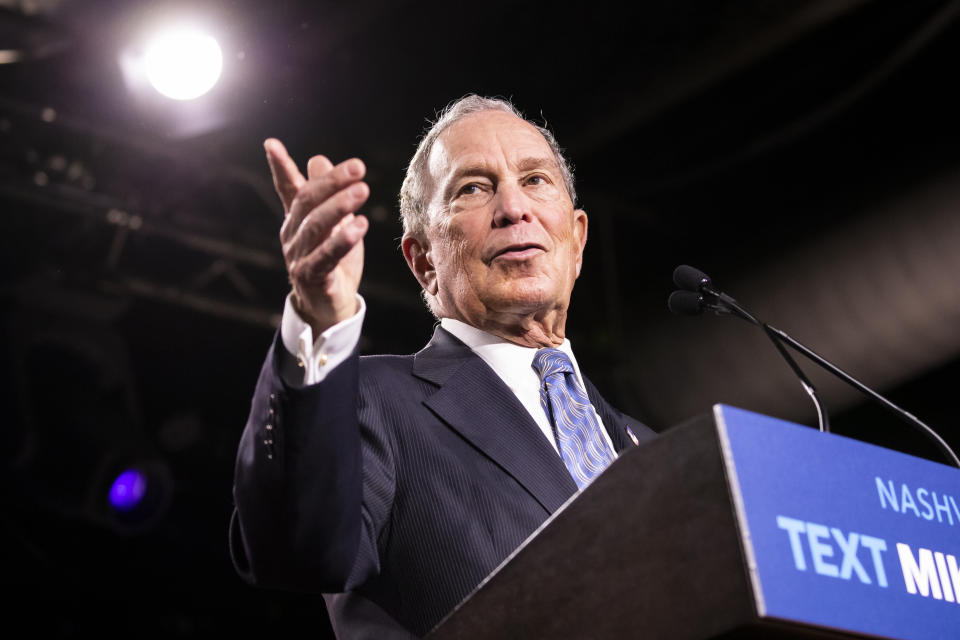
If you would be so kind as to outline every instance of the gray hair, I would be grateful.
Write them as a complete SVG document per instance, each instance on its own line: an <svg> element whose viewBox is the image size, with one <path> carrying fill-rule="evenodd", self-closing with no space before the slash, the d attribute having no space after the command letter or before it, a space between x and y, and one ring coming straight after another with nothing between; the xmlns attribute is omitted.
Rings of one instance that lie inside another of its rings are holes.
<svg viewBox="0 0 960 640"><path fill-rule="evenodd" d="M552 151L559 167L566 190L572 202L576 205L576 196L572 169L551 131L528 119L508 100L484 97L473 94L469 94L449 104L439 115L421 139L417 149L408 166L400 194L400 208L404 237L413 236L425 241L429 220L428 205L432 195L428 166L429 155L435 142L444 131L456 122L470 114L490 110L507 112L532 125L541 133Z"/></svg>

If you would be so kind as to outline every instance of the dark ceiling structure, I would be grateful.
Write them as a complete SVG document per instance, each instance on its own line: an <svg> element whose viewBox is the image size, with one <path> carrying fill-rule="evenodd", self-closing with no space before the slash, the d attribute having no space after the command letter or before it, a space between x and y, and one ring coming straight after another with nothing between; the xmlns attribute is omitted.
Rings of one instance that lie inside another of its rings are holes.
<svg viewBox="0 0 960 640"><path fill-rule="evenodd" d="M400 256L396 199L405 166L429 116L467 92L510 97L527 115L546 121L574 161L580 204L591 217L585 268L574 293L568 332L584 368L612 402L660 431L724 402L812 425L816 416L803 390L760 331L730 318L677 318L665 310L674 265L695 264L759 316L794 335L931 424L956 448L960 438L951 400L960 365L960 155L960 94L952 86L960 50L960 2L853 0L591 3L569 7L495 1L470 5L436 1L216 0L189 3L52 0L0 1L0 258L6 425L3 431L5 582L42 635L69 637L89 632L164 637L232 633L329 633L321 600L315 595L274 593L248 588L233 573L226 548L234 455L258 369L279 319L287 284L276 236L283 213L273 194L261 141L278 136L303 164L311 154L366 160L371 190L363 292L369 307L361 348L365 353L414 352L427 340L433 323ZM130 91L118 61L137 34L159 19L183 12L211 24L224 50L224 76L210 94L190 104ZM801 360L831 411L836 432L937 460L937 451L909 428ZM130 522L104 511L101 494L112 472L136 460L164 490L152 497L153 516Z"/></svg>

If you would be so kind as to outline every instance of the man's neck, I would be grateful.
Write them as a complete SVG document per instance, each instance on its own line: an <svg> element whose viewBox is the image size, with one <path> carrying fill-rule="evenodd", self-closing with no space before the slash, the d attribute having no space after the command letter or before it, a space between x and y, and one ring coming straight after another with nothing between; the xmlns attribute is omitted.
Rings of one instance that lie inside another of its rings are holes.
<svg viewBox="0 0 960 640"><path fill-rule="evenodd" d="M565 313L559 313L553 312L539 317L535 315L514 316L507 314L494 317L488 316L481 319L474 319L457 317L451 314L451 318L459 321L520 346L536 348L555 348L562 344L565 338Z"/></svg>

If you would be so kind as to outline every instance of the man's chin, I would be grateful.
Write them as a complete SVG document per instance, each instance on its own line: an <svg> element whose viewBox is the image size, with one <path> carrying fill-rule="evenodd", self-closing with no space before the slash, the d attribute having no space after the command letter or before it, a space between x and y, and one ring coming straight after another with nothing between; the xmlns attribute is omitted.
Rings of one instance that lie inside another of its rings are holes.
<svg viewBox="0 0 960 640"><path fill-rule="evenodd" d="M487 303L487 308L507 313L525 315L535 314L559 307L565 307L569 301L569 295L561 296L554 290L553 283L517 283L507 287Z"/></svg>

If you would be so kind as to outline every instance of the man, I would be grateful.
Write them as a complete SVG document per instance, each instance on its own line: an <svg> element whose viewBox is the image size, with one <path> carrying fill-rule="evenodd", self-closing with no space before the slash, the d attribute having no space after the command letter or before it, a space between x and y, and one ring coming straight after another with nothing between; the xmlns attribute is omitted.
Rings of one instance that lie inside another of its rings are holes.
<svg viewBox="0 0 960 640"><path fill-rule="evenodd" d="M232 548L238 571L257 584L323 592L339 637L399 638L425 634L546 519L624 449L653 436L651 430L611 408L579 372L564 330L571 292L580 271L588 226L586 212L576 208L572 175L551 134L522 119L509 102L469 96L451 105L424 137L408 169L401 195L403 254L439 324L430 343L416 355L358 357L356 348L365 307L357 293L363 261L362 239L369 223L355 212L369 196L362 162L354 158L335 166L322 156L311 158L304 178L278 141L266 141L268 160L287 215L280 235L292 285L281 328L261 373L237 460Z"/></svg>

